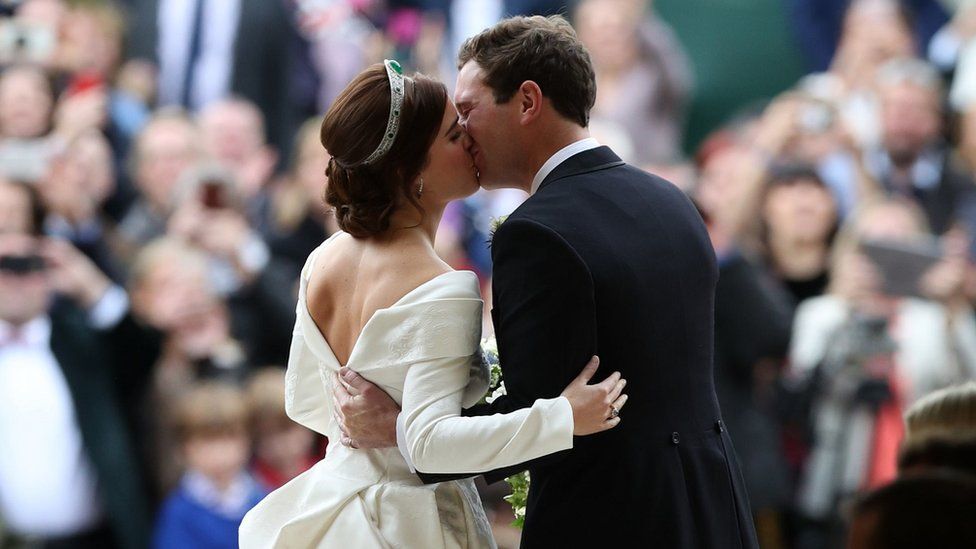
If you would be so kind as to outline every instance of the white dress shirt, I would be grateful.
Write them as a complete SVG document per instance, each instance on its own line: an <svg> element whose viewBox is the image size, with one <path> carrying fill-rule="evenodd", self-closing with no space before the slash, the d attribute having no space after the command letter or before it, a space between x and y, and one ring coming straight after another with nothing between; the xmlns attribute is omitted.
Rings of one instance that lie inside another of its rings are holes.
<svg viewBox="0 0 976 549"><path fill-rule="evenodd" d="M85 452L71 394L63 373L50 348L51 322L47 315L31 321L18 330L0 320L0 513L11 529L18 534L45 537L65 536L84 532L96 526L103 515L96 489L96 476Z"/></svg>
<svg viewBox="0 0 976 549"><path fill-rule="evenodd" d="M226 97L230 91L236 36L240 15L240 0L162 0L159 4L157 16L159 40L157 54L160 61L159 94L160 105L174 105L180 103L188 66L193 30L193 19L197 1L205 2L201 23L202 31L199 56L194 71L193 87L190 92L190 110L197 110L216 100Z"/></svg>
<svg viewBox="0 0 976 549"><path fill-rule="evenodd" d="M530 195L534 195L546 177L561 164L576 154L599 147L600 145L595 139L590 137L575 142L559 150L546 161L536 174L531 185Z"/></svg>

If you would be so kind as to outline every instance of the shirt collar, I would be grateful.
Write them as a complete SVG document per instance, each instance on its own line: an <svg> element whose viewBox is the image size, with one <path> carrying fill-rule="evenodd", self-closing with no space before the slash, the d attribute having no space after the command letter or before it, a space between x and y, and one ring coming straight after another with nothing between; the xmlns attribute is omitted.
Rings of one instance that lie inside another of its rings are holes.
<svg viewBox="0 0 976 549"><path fill-rule="evenodd" d="M185 475L183 481L184 487L190 497L199 503L223 515L230 517L240 517L248 510L251 497L256 488L254 480L244 472L240 473L226 489L222 491L207 477L201 473L191 469Z"/></svg>
<svg viewBox="0 0 976 549"><path fill-rule="evenodd" d="M588 137L570 144L558 151L547 160L539 170L533 179L531 188L530 195L534 195L537 191L547 176L558 166L571 157L579 153L599 147L600 145L594 138Z"/></svg>
<svg viewBox="0 0 976 549"><path fill-rule="evenodd" d="M35 318L22 326L16 327L6 321L0 320L0 346L4 346L10 344L16 344L33 347L48 346L51 334L51 322L49 317L45 316Z"/></svg>

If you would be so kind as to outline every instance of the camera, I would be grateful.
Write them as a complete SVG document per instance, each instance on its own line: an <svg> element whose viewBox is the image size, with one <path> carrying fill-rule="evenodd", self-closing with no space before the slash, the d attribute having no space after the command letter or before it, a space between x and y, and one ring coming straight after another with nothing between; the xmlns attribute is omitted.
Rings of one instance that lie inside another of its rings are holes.
<svg viewBox="0 0 976 549"><path fill-rule="evenodd" d="M26 255L6 255L0 256L0 272L21 276L41 272L45 270L46 266L45 260L41 256L34 254Z"/></svg>
<svg viewBox="0 0 976 549"><path fill-rule="evenodd" d="M228 200L226 190L226 185L222 182L218 180L208 180L201 183L199 189L199 194L200 200L203 206L210 209L222 209L228 207Z"/></svg>
<svg viewBox="0 0 976 549"><path fill-rule="evenodd" d="M223 209L239 207L241 202L237 189L237 184L231 172L214 165L194 167L181 176L178 186L180 193L180 202L187 200L195 200L208 209Z"/></svg>

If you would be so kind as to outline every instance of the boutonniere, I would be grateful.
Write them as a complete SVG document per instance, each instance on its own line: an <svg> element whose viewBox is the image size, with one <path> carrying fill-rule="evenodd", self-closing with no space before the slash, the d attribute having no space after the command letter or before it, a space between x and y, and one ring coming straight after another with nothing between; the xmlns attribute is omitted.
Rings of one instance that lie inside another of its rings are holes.
<svg viewBox="0 0 976 549"><path fill-rule="evenodd" d="M490 248L493 242L494 236L499 227L508 219L508 215L504 215L496 218L494 216L490 221L490 230L487 243Z"/></svg>

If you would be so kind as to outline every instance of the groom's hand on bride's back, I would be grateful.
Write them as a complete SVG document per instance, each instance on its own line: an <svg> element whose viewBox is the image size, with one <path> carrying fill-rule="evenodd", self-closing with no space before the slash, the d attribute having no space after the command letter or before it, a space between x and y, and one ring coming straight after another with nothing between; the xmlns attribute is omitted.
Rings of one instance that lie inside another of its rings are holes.
<svg viewBox="0 0 976 549"><path fill-rule="evenodd" d="M397 447L396 422L400 409L396 402L386 393L352 370L342 367L338 374L333 374L334 418L342 433L341 444L358 449Z"/></svg>

